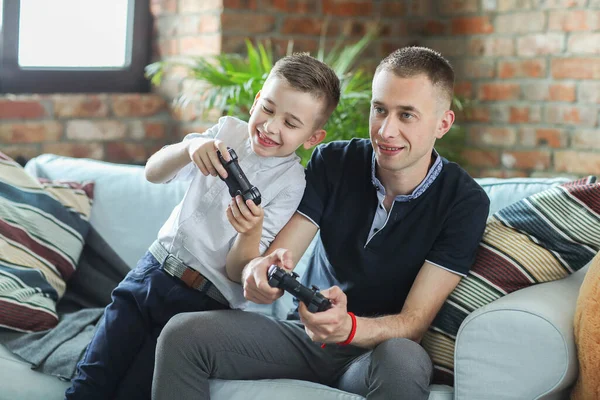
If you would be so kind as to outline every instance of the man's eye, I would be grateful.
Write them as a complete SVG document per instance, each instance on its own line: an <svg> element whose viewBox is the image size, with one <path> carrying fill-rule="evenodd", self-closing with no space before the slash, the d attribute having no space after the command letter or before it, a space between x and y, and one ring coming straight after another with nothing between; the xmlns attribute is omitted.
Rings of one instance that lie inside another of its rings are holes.
<svg viewBox="0 0 600 400"><path fill-rule="evenodd" d="M268 114L272 114L274 112L263 105L262 108L263 111Z"/></svg>
<svg viewBox="0 0 600 400"><path fill-rule="evenodd" d="M382 107L374 106L374 109L375 113L380 114L386 113L385 112L385 111Z"/></svg>
<svg viewBox="0 0 600 400"><path fill-rule="evenodd" d="M401 118L406 119L412 119L413 117L413 115L409 113L402 113L401 116Z"/></svg>

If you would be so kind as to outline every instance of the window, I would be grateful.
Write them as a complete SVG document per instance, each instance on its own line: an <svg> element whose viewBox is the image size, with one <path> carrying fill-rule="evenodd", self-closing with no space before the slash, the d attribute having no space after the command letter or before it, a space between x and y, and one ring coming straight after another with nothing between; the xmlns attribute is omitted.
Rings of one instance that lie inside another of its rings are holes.
<svg viewBox="0 0 600 400"><path fill-rule="evenodd" d="M148 0L0 0L0 92L10 93L93 92L145 92L150 88L144 76L144 67L149 61L151 33L151 21Z"/></svg>

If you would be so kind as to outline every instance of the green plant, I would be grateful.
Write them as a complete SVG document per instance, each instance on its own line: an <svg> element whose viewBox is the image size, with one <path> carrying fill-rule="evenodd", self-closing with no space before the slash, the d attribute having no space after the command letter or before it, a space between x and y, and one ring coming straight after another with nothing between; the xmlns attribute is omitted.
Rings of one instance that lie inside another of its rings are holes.
<svg viewBox="0 0 600 400"><path fill-rule="evenodd" d="M183 66L188 69L190 78L204 83L208 86L201 96L194 94L182 94L178 101L179 106L184 106L191 101L200 101L204 110L217 108L227 115L231 115L247 121L249 117L248 112L256 94L260 90L272 67L274 60L270 42L254 44L246 40L247 55L231 54L223 54L212 57L202 57L156 62L146 67L146 74L154 85L160 84L166 69L176 65ZM326 141L350 139L356 137L369 138L368 121L370 106L372 74L367 72L358 65L359 58L376 37L376 33L371 31L355 44L345 45L340 41L330 50L325 51L325 36L322 35L318 52L314 56L332 67L340 79L341 85L341 95L339 104L325 126L327 133ZM453 160L457 159L464 140L464 132L456 125L435 148L443 155ZM305 164L313 151L300 148L297 153ZM454 107L462 110L463 102L455 97ZM289 41L287 53L291 54L293 47L293 41Z"/></svg>

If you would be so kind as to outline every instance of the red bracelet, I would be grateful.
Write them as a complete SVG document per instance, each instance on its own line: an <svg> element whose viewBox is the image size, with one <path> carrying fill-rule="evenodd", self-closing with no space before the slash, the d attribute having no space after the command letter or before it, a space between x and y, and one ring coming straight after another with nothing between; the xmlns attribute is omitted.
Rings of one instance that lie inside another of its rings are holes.
<svg viewBox="0 0 600 400"><path fill-rule="evenodd" d="M354 313L352 312L348 312L348 315L350 315L352 322L352 326L351 331L347 339L343 342L336 343L339 345L347 345L351 343L354 338L356 332L357 324L356 317Z"/></svg>

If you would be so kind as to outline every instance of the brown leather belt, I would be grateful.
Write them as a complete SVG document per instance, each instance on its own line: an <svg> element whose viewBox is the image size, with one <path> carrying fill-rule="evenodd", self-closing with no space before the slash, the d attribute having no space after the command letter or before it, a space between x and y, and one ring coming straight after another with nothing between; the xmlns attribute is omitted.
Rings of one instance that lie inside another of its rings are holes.
<svg viewBox="0 0 600 400"><path fill-rule="evenodd" d="M150 252L161 265L162 269L167 273L172 276L180 279L186 286L204 293L208 296L224 305L229 305L228 301L216 287L205 277L199 272L187 266L180 260L176 257L168 252L158 241L152 243L149 249Z"/></svg>

